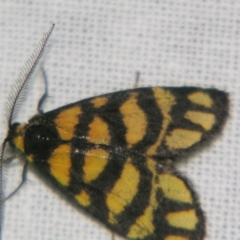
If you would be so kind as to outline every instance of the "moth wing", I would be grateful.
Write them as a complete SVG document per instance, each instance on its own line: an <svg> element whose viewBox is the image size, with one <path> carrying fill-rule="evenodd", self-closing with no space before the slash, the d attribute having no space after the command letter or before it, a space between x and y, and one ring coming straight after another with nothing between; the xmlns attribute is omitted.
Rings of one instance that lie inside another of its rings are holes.
<svg viewBox="0 0 240 240"><path fill-rule="evenodd" d="M55 168L59 170L63 167L65 171L59 171L55 174L50 174L59 185L60 188L79 206L98 219L112 230L129 239L150 239L154 240L161 239L177 239L202 240L205 234L205 222L202 210L200 208L196 195L188 181L177 173L176 170L170 167L159 165L154 159L135 156L122 156L115 153L109 154L104 148L90 149L83 154L82 169L76 168L72 168L66 171L67 167L62 165L63 160L70 157L63 144L52 156L49 160L50 169ZM69 184L63 184L62 179L69 179ZM61 160L58 161L58 157L57 151L61 156ZM144 162L147 164L136 164L136 162ZM69 178L68 172L72 172ZM113 171L117 167L117 171Z"/></svg>
<svg viewBox="0 0 240 240"><path fill-rule="evenodd" d="M74 138L85 137L90 143L109 146L114 150L124 149L131 152L137 152L146 156L167 157L172 157L183 154L204 142L209 140L214 134L220 130L228 114L228 97L225 92L214 89L205 89L189 87L173 88L144 88L122 91L104 95L84 100L47 113L54 122L61 137L65 140L70 140Z"/></svg>

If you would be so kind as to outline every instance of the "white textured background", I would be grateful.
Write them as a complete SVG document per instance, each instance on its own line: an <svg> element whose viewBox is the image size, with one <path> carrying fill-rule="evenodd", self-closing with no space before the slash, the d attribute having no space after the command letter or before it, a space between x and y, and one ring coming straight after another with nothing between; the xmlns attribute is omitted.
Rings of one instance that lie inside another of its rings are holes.
<svg viewBox="0 0 240 240"><path fill-rule="evenodd" d="M183 1L175 0L119 0L45 1L6 1L0 0L0 136L2 142L7 130L4 110L9 92L24 64L45 32L49 29L51 23L57 23L44 56L44 66L48 76L50 97L45 107L46 111L83 98L100 94L133 87L136 71L141 71L140 86L186 86L213 87L229 92L231 101L229 118L221 136L212 143L210 147L201 151L180 168L193 183L200 196L202 206L207 216L207 240L240 240L240 145L239 141L240 131L240 39L239 35L240 25L240 2L236 0ZM53 191L30 171L26 185L5 204L3 235L3 240L39 240L48 240L111 239L111 233L99 224L75 209ZM36 104L42 84L41 74L36 74L30 91L19 116L19 121L23 122L36 113ZM17 163L10 167L7 178L7 190L11 189L19 182L22 167Z"/></svg>

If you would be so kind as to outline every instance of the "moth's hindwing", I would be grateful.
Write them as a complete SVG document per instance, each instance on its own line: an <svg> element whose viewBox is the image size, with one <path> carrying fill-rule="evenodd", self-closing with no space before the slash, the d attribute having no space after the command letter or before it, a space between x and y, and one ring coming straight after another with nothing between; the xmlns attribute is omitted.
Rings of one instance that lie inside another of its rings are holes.
<svg viewBox="0 0 240 240"><path fill-rule="evenodd" d="M227 115L228 102L226 93L213 89L206 89L182 87L183 88L145 88L122 91L80 101L32 118L27 125L12 124L9 135L10 144L16 147L26 154L28 161L32 162L43 176L50 181L79 206L98 219L110 228L128 239L149 240L200 240L204 238L205 232L205 221L196 196L190 184L176 172L173 166L168 164L168 159L174 161L176 156L184 153L194 148L210 138L214 133L220 129Z"/></svg>

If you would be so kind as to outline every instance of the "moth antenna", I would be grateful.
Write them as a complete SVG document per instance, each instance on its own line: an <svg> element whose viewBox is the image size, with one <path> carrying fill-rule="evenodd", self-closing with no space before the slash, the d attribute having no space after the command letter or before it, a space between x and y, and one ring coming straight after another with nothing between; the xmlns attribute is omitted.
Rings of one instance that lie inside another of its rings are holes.
<svg viewBox="0 0 240 240"><path fill-rule="evenodd" d="M6 110L8 125L10 128L12 121L16 115L18 111L27 90L28 85L32 75L36 68L42 56L47 43L55 26L53 23L50 29L47 33L46 32L37 47L33 53L27 61L25 65L21 71L16 82L13 87L11 91L7 101ZM7 137L0 147L0 240L2 239L2 235L3 213L3 198L4 200L3 191L3 177L4 173L3 164L4 149L8 141Z"/></svg>
<svg viewBox="0 0 240 240"><path fill-rule="evenodd" d="M34 72L42 56L47 43L52 32L54 28L55 24L52 24L51 28L50 29L43 37L35 50L27 61L25 65L21 71L18 78L11 91L7 102L6 110L8 123L9 127L11 126L12 121L15 117L17 114L23 100L32 75Z"/></svg>

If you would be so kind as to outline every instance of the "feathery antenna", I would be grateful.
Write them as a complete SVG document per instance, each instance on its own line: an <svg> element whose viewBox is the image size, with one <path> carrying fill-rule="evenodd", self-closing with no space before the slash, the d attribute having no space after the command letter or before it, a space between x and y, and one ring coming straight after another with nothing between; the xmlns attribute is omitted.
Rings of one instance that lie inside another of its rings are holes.
<svg viewBox="0 0 240 240"><path fill-rule="evenodd" d="M27 90L28 85L32 75L38 64L42 56L47 43L54 28L55 24L52 25L48 32L44 34L44 35L37 47L33 53L27 61L24 68L21 71L18 78L11 91L7 103L6 110L7 114L8 126L9 128L11 125L13 120L17 114L20 106L24 98L24 96ZM4 150L8 139L6 138L3 143L0 147L0 240L2 239L2 234L3 214L3 162Z"/></svg>

